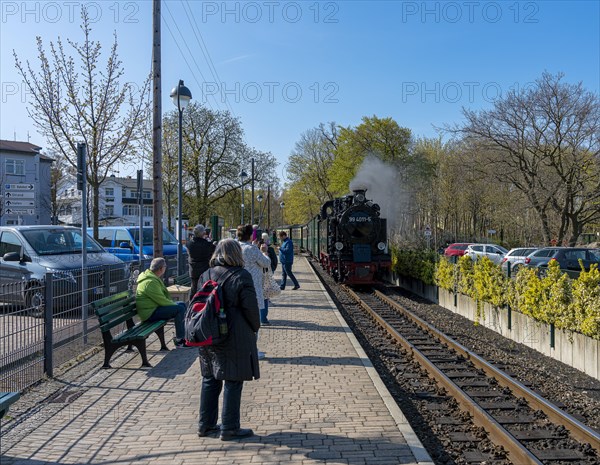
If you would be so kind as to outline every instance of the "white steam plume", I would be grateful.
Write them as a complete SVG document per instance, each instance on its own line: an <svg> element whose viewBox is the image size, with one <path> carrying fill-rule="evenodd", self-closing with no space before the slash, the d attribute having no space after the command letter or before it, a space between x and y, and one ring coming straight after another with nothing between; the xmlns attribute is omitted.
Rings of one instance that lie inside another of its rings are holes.
<svg viewBox="0 0 600 465"><path fill-rule="evenodd" d="M381 209L381 217L387 218L388 234L392 231L399 232L407 226L411 216L412 210L411 196L404 180L405 176L402 176L397 167L384 162L374 155L367 155L354 178L350 183L350 190L367 189L366 197L379 205Z"/></svg>

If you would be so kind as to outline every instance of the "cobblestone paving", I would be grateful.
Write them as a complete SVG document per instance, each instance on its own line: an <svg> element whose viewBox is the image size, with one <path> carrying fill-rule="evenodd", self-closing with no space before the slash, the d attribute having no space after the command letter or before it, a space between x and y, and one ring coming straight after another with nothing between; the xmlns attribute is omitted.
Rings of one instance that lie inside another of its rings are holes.
<svg viewBox="0 0 600 465"><path fill-rule="evenodd" d="M245 383L242 401L242 426L253 428L257 436L241 441L223 442L216 438L200 438L196 435L200 384L199 367L194 349L159 352L157 341L150 343L151 369L141 369L139 356L122 356L113 361L114 370L101 370L81 381L73 382L62 395L15 419L1 432L1 465L84 464L193 464L214 465L237 464L409 464L417 462L397 424L384 403L315 277L304 259L299 259L293 269L301 284L301 290L286 289L273 304L268 315L273 325L260 331L259 347L267 353L267 358L261 362L261 380Z"/></svg>

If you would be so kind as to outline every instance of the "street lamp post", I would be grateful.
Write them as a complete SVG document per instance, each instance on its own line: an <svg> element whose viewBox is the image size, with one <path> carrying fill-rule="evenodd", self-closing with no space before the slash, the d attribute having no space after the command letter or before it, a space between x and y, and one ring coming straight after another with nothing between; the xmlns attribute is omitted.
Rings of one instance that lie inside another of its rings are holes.
<svg viewBox="0 0 600 465"><path fill-rule="evenodd" d="M176 226L178 243L177 250L177 265L178 275L183 275L183 252L182 239L183 239L181 227L182 227L182 115L183 111L187 106L192 97L190 90L184 85L184 81L180 79L178 86L171 91L170 96L173 102L178 109L179 119L179 130L178 175L178 207L177 228Z"/></svg>
<svg viewBox="0 0 600 465"><path fill-rule="evenodd" d="M260 227L262 220L263 213L261 208L263 197L261 194L258 194L256 198L259 203L259 216L258 223L259 227Z"/></svg>
<svg viewBox="0 0 600 465"><path fill-rule="evenodd" d="M281 226L285 225L284 224L284 210L285 204L282 200L280 203L281 213Z"/></svg>
<svg viewBox="0 0 600 465"><path fill-rule="evenodd" d="M241 182L242 194L241 213L241 225L244 225L244 178L248 177L247 176L247 174L243 169L240 174Z"/></svg>

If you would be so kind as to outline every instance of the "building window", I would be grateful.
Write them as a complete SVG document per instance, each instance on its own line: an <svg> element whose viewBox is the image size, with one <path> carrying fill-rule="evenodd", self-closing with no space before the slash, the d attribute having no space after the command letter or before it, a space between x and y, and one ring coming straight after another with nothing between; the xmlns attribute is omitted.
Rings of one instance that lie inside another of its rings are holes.
<svg viewBox="0 0 600 465"><path fill-rule="evenodd" d="M133 190L133 188L130 192L130 198L134 198L137 199L138 197L138 195L137 190Z"/></svg>
<svg viewBox="0 0 600 465"><path fill-rule="evenodd" d="M24 160L10 159L6 159L6 174L11 175L25 175L25 171L24 167L25 163Z"/></svg>
<svg viewBox="0 0 600 465"><path fill-rule="evenodd" d="M143 209L143 213L145 217L152 217L153 215L153 208L151 207L145 206Z"/></svg>
<svg viewBox="0 0 600 465"><path fill-rule="evenodd" d="M124 206L123 207L123 216L137 216L139 211L137 206L133 205L126 205Z"/></svg>
<svg viewBox="0 0 600 465"><path fill-rule="evenodd" d="M150 199L152 198L151 193L152 192L148 190L144 190L143 193L143 199Z"/></svg>
<svg viewBox="0 0 600 465"><path fill-rule="evenodd" d="M105 193L106 201L114 201L114 188L105 188Z"/></svg>
<svg viewBox="0 0 600 465"><path fill-rule="evenodd" d="M105 206L105 216L110 217L114 216L114 206L110 205L111 206Z"/></svg>

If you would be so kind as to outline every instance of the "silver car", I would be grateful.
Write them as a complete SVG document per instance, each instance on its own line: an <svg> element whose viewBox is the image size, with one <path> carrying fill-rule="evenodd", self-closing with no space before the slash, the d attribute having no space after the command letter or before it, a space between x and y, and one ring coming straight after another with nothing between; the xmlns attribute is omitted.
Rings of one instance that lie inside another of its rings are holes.
<svg viewBox="0 0 600 465"><path fill-rule="evenodd" d="M532 253L539 249L535 247L529 247L527 248L514 248L509 251L504 257L501 262L502 271L506 274L508 273L508 267L510 263L511 275L515 275L520 267L525 263L525 258Z"/></svg>
<svg viewBox="0 0 600 465"><path fill-rule="evenodd" d="M53 277L53 308L57 309L74 308L81 304L79 300L82 290L82 234L80 228L49 225L45 226L0 226L0 303L15 303L25 306L33 316L42 316L45 303L45 290L44 285L46 274L51 273ZM103 267L110 267L109 281L117 283L109 288L109 292L114 293L125 290L129 273L129 267L116 257L108 253L92 238L87 237L87 276L89 301L102 297L104 292L104 276Z"/></svg>
<svg viewBox="0 0 600 465"><path fill-rule="evenodd" d="M508 253L508 250L498 245L494 244L472 244L467 247L464 255L470 257L474 261L483 257L488 257L493 263L500 264L505 255Z"/></svg>

